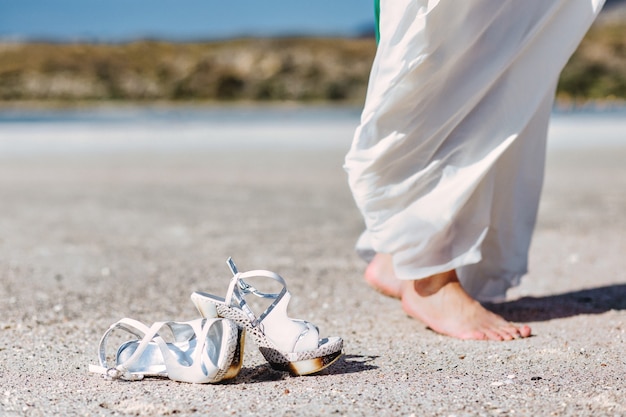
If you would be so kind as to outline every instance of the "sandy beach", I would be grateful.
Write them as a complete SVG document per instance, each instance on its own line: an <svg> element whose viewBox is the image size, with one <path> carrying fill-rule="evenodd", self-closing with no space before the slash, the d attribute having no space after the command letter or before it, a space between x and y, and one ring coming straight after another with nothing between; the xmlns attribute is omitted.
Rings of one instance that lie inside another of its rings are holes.
<svg viewBox="0 0 626 417"><path fill-rule="evenodd" d="M594 146L551 147L539 219L531 250L530 272L504 303L489 306L507 318L532 325L534 337L504 343L460 341L436 334L403 313L397 300L382 297L362 282L364 264L352 251L363 224L348 190L342 164L349 137L337 144L326 137L308 146L247 146L243 143L226 146L186 146L145 146L32 152L25 148L0 154L0 416L150 416L154 415L377 416L626 416L626 142ZM242 270L267 268L284 276L292 293L290 315L317 323L323 336L339 335L345 339L345 357L318 376L296 377L270 369L250 339L247 343L242 373L231 382L214 385L192 385L158 378L135 382L108 381L88 372L88 364L97 364L97 343L108 326L124 316L150 323L161 320L188 320L198 316L188 297L195 289L223 296L230 277L225 261L231 255ZM340 125L338 134L344 136L349 126Z"/></svg>

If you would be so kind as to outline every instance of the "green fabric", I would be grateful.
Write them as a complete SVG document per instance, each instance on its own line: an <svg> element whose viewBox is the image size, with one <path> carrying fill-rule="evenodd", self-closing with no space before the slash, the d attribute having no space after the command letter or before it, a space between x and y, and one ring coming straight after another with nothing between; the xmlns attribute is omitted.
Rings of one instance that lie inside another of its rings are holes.
<svg viewBox="0 0 626 417"><path fill-rule="evenodd" d="M374 0L375 16L375 32L376 42L378 43L380 39L380 0Z"/></svg>

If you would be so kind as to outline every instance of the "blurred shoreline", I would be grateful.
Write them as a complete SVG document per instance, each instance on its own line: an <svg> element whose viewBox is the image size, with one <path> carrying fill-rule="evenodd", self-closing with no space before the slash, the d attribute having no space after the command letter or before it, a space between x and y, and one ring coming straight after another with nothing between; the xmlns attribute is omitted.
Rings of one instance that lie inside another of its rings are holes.
<svg viewBox="0 0 626 417"><path fill-rule="evenodd" d="M280 152L292 149L334 149L346 153L360 119L360 108L352 106L233 106L191 107L182 105L175 107L117 106L68 109L51 108L0 110L0 158L41 154L101 154L135 152L150 154L231 150L275 150ZM626 107L609 111L601 110L554 111L550 126L548 147L553 150L572 149L626 148Z"/></svg>
<svg viewBox="0 0 626 417"><path fill-rule="evenodd" d="M321 100L313 101L279 101L263 102L251 100L228 101L208 100L198 101L144 100L140 101L126 100L27 100L5 101L0 100L0 114L9 112L66 111L129 110L133 111L139 109L170 110L207 110L224 109L229 110L262 109L262 108L288 111L302 109L352 109L360 112L363 106L363 101L350 101L334 102ZM621 112L626 110L626 99L611 98L592 100L580 100L576 101L557 97L553 107L553 113L557 114L566 113L584 113Z"/></svg>

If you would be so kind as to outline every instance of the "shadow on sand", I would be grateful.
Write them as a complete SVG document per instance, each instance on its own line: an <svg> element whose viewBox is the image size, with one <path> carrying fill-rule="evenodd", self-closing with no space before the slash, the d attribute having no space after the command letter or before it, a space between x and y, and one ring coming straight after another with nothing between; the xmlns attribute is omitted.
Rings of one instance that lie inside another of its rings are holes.
<svg viewBox="0 0 626 417"><path fill-rule="evenodd" d="M558 295L539 297L526 297L508 302L493 304L484 304L488 309L502 316L509 321L520 322L537 322L588 314L601 314L613 310L626 310L626 284L617 284L603 287L576 291Z"/></svg>

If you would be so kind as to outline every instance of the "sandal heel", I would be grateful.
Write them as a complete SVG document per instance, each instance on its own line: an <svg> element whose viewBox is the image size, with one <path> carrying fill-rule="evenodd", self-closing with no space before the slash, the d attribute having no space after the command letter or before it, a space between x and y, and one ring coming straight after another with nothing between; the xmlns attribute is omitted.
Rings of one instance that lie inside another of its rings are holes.
<svg viewBox="0 0 626 417"><path fill-rule="evenodd" d="M226 372L222 378L222 380L229 380L235 378L239 374L243 364L243 359L245 343L245 328L237 325L238 330L238 334L237 339L238 340L231 364Z"/></svg>

